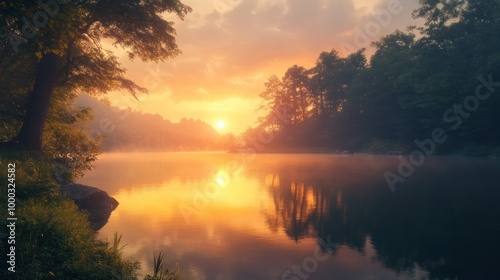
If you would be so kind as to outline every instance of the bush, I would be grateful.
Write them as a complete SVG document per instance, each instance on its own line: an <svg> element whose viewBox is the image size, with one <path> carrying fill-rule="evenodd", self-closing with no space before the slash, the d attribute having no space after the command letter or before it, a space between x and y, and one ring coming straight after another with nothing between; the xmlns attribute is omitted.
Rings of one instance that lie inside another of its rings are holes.
<svg viewBox="0 0 500 280"><path fill-rule="evenodd" d="M86 215L79 210L72 200L61 194L58 184L53 180L53 166L49 159L40 153L5 153L0 154L0 168L5 170L0 171L0 189L1 197L7 198L7 182L6 170L9 163L16 163L15 179L16 187L16 245L16 273L8 272L6 261L2 261L0 279L26 279L111 280L115 279L119 280L138 279L139 262L123 257L120 244L121 238L117 233L111 242L107 240L99 240L96 233L91 228ZM164 264L162 252L158 256L154 256L154 276L145 276L145 279L164 280L181 280L178 268L171 270ZM7 217L7 211L0 211L1 227L0 234L5 236ZM3 239L0 243L0 252L6 252L10 245ZM7 199L0 199L0 209L7 209Z"/></svg>
<svg viewBox="0 0 500 280"><path fill-rule="evenodd" d="M17 236L18 245L19 271L15 274L21 279L60 279L137 279L135 272L139 265L135 262L123 259L117 247L111 246L105 241L98 240L95 233L89 226L86 216L78 210L74 203L67 199L60 199L49 201L45 199L31 199L19 205L19 216Z"/></svg>
<svg viewBox="0 0 500 280"><path fill-rule="evenodd" d="M0 279L69 279L73 280L82 279L137 279L137 273L140 263L123 257L120 251L119 242L120 238L116 236L113 245L105 240L99 240L95 232L91 229L85 214L79 211L74 202L61 194L58 185L50 179L52 166L49 161L40 156L21 154L3 154L0 158L0 168L5 169L9 163L16 163L16 218L16 273L7 272L6 262L2 261ZM0 190L3 197L7 198L7 183L6 172L0 172ZM1 211L2 227L0 234L7 229L6 225L7 211ZM5 242L1 242L1 251L6 252L9 245ZM1 209L7 209L6 199L1 199Z"/></svg>

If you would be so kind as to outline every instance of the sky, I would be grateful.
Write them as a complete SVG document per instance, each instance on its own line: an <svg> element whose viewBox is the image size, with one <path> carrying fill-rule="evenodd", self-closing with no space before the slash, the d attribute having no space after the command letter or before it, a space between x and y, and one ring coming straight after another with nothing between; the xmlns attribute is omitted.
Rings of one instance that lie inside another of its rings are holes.
<svg viewBox="0 0 500 280"><path fill-rule="evenodd" d="M216 1L184 0L193 10L183 21L171 15L164 15L169 20L175 21L176 39L182 54L164 63L145 63L138 60L130 61L124 51L117 49L113 50L127 71L126 77L149 90L149 94L140 94L138 102L125 92L115 92L108 95L112 104L148 113L156 113L173 122L177 122L183 117L203 120L221 133L239 134L249 127L255 126L257 119L266 113L256 111L260 102L259 95L264 89L264 84L272 74L282 77L288 68L296 64L308 68L313 67L319 54L324 51L337 50L342 57L366 47L368 56L373 53L370 43L399 29L404 31L408 25L417 23L411 16L412 11L418 7L418 0L224 0Z"/></svg>

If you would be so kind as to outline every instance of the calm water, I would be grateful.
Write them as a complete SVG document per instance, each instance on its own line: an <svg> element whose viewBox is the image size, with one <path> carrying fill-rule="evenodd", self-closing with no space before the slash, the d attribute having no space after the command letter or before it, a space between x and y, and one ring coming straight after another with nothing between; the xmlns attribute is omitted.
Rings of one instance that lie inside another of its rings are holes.
<svg viewBox="0 0 500 280"><path fill-rule="evenodd" d="M213 153L132 153L102 155L95 170L79 181L105 190L121 202L99 234L110 239L115 231L122 234L126 254L142 262L144 271L151 271L152 253L163 250L172 266L177 262L186 279L236 279L240 280L277 279L459 279L499 279L500 267L500 160L441 157L429 158L404 183L396 185L396 192L392 192L383 176L385 171L397 171L399 158L386 156L300 155L256 155Z"/></svg>

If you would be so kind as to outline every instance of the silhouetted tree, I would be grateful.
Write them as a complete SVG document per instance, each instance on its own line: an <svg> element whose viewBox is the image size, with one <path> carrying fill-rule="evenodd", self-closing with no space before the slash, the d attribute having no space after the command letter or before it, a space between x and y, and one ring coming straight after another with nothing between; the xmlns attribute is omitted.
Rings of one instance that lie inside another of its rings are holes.
<svg viewBox="0 0 500 280"><path fill-rule="evenodd" d="M430 137L436 128L442 128L448 136L446 142L437 147L437 152L444 153L456 152L478 154L499 153L500 129L498 125L500 97L495 93L500 82L500 32L500 1L474 0L453 1L439 0L424 0L413 15L426 21L422 27L410 27L408 32L396 31L373 42L375 51L368 64L363 49L346 57L340 57L335 50L321 53L314 67L307 70L299 66L290 67L282 79L273 76L266 85L266 89L261 96L269 113L261 122L261 126L268 128L273 115L278 110L289 110L289 125L275 127L276 134L270 146L328 147L338 150L365 150L375 152L411 152L415 147L415 140ZM417 40L414 31L421 31Z"/></svg>
<svg viewBox="0 0 500 280"><path fill-rule="evenodd" d="M182 19L191 9L177 0L125 1L49 1L45 4L41 1L0 1L0 29L3 36L0 53L0 77L9 72L24 71L24 67L34 67L33 76L12 76L18 78L15 82L2 80L2 93L10 97L9 91L18 86L29 89L28 100L21 131L7 144L11 147L26 150L42 150L42 134L49 106L53 100L52 93L54 92L67 98L73 98L81 92L92 94L105 93L113 90L126 89L134 95L145 90L123 76L125 71L118 62L116 57L102 47L101 42L105 39L110 40L114 45L123 47L131 59L138 57L144 61L163 61L180 53L175 42L173 23L163 19L162 14L166 12L172 12ZM28 60L27 64L16 63L18 59ZM34 79L34 86L29 85Z"/></svg>

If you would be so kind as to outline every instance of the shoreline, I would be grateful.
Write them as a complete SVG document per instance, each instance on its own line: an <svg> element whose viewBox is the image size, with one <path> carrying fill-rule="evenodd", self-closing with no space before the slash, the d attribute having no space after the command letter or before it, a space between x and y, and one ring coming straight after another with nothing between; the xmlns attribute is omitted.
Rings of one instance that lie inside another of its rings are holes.
<svg viewBox="0 0 500 280"><path fill-rule="evenodd" d="M393 151L379 152L359 150L348 150L340 151L335 149L321 148L279 148L269 149L270 148L259 151L255 151L255 149L230 150L226 153L235 154L248 154L252 153L259 154L316 154L339 155L367 155L390 156L410 156L413 151L407 152L408 151ZM500 158L500 152L492 150L487 153L441 153L437 152L429 154L425 154L426 157L437 156L461 157L465 157L496 158ZM414 151L421 151L416 149Z"/></svg>

